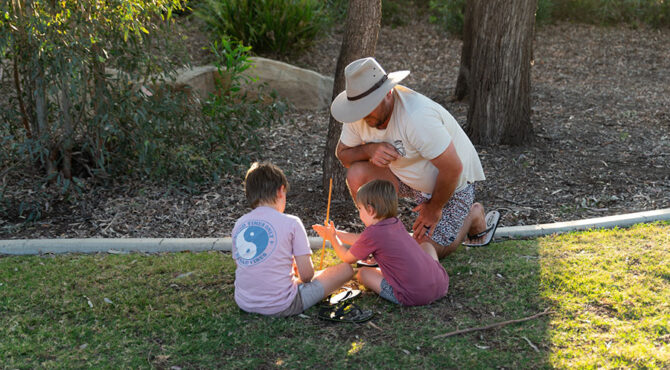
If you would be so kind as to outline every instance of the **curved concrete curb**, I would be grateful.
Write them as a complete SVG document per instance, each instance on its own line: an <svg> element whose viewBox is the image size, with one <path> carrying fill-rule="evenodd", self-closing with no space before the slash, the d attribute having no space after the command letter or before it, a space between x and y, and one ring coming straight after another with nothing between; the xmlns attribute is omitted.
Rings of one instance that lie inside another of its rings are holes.
<svg viewBox="0 0 670 370"><path fill-rule="evenodd" d="M214 250L223 251L232 251L232 242L230 237L223 238L100 238L78 239L32 239L0 240L0 255L25 255L75 253L101 253L123 254L133 252L153 253L190 251L197 252ZM323 239L316 237L309 237L310 246L313 250L322 248ZM326 243L329 248L330 243Z"/></svg>
<svg viewBox="0 0 670 370"><path fill-rule="evenodd" d="M670 221L670 208L657 210L603 217L572 221L545 224L522 226L517 226L498 228L495 234L495 238L532 238L546 235L593 229L598 229L620 227L628 227L635 224L652 222L657 221Z"/></svg>
<svg viewBox="0 0 670 370"><path fill-rule="evenodd" d="M231 251L232 243L230 236L225 238L157 238L99 239L34 239L0 240L0 254L9 255L24 255L74 253L96 253L100 252L118 254L136 252L155 253L159 252L200 251L218 250L223 251ZM553 234L592 229L622 227L627 227L635 224L659 221L670 221L670 208L659 210L557 223L523 226L503 227L497 228L495 238L530 238ZM309 237L310 247L314 249L320 249L323 242L321 238L315 237ZM329 248L331 243L326 243Z"/></svg>

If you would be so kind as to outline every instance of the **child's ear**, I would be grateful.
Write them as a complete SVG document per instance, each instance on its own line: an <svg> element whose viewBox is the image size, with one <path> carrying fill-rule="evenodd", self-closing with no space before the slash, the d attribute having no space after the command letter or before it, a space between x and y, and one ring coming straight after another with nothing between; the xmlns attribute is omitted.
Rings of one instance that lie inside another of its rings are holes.
<svg viewBox="0 0 670 370"><path fill-rule="evenodd" d="M375 218L377 217L376 212L376 211L372 205L365 205L365 208L368 213Z"/></svg>
<svg viewBox="0 0 670 370"><path fill-rule="evenodd" d="M283 185L281 185L279 189L277 191L277 198L280 198L287 193L286 191L286 187Z"/></svg>

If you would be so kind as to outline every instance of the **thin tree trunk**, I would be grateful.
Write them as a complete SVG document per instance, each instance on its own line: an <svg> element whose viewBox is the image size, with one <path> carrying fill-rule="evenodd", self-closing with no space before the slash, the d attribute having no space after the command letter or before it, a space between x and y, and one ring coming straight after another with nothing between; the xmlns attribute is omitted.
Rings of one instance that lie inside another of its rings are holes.
<svg viewBox="0 0 670 370"><path fill-rule="evenodd" d="M100 52L100 47L96 43L92 48L92 66L91 71L94 83L93 90L91 97L93 101L93 119L98 119L103 116L105 108L107 110L107 104L105 96L105 65L98 60L97 56ZM104 168L104 152L102 135L101 130L102 125L98 124L95 128L94 148L93 152L99 168Z"/></svg>
<svg viewBox="0 0 670 370"><path fill-rule="evenodd" d="M468 134L474 143L485 144L503 144L518 145L526 143L532 138L532 125L530 119L530 73L532 53L532 43L537 0L468 0L473 2L470 15L472 39L468 85L469 89Z"/></svg>
<svg viewBox="0 0 670 370"><path fill-rule="evenodd" d="M376 45L381 23L381 13L382 9L381 0L350 0L348 6L347 21L336 68L332 99L345 89L344 68L353 61L364 57L374 56ZM323 164L323 176L322 181L325 192L329 187L329 179L333 178L333 194L348 198L348 192L346 184L346 171L339 161L335 156L335 150L340 136L342 123L338 122L331 114L329 124Z"/></svg>
<svg viewBox="0 0 670 370"><path fill-rule="evenodd" d="M13 74L16 92L17 94L20 112L23 126L26 132L26 137L30 139L32 136L32 132L29 121L28 114L25 107L22 94L20 74L18 68L18 56L14 54L13 59Z"/></svg>
<svg viewBox="0 0 670 370"><path fill-rule="evenodd" d="M36 77L34 85L35 88L33 92L35 101L35 105L37 124L36 136L38 140L42 141L42 146L48 148L49 152L43 159L47 174L47 175L52 181L57 170L56 162L58 150L57 146L53 144L53 140L48 121L48 102L46 96L46 90L44 72L40 67L38 74Z"/></svg>
<svg viewBox="0 0 670 370"><path fill-rule="evenodd" d="M67 88L66 83L62 83L61 90L59 96L59 102L63 119L63 138L61 146L63 159L62 164L62 173L64 178L68 179L72 179L72 151L74 139L74 124L72 115L71 104L69 96L67 93Z"/></svg>

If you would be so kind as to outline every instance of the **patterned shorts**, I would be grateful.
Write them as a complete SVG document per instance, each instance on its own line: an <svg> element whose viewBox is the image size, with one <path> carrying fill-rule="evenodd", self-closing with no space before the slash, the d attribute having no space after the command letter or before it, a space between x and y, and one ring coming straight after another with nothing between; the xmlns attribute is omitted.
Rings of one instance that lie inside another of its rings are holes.
<svg viewBox="0 0 670 370"><path fill-rule="evenodd" d="M442 213L442 217L435 228L431 239L438 244L444 246L448 246L453 243L462 226L465 219L469 212L471 207L474 202L475 188L474 184L469 184L462 189L454 193L450 199L443 208ZM398 193L400 198L408 198L414 200L417 204L421 204L425 202L429 199L423 193L413 189L399 180L399 188Z"/></svg>
<svg viewBox="0 0 670 370"><path fill-rule="evenodd" d="M387 281L387 280L383 278L381 282L381 290L379 296L391 302L397 304L401 304L395 296L393 289Z"/></svg>

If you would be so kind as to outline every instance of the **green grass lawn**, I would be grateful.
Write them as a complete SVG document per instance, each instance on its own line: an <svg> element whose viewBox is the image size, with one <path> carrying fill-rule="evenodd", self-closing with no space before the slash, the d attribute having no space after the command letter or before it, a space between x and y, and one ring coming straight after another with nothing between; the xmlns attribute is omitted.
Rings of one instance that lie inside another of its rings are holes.
<svg viewBox="0 0 670 370"><path fill-rule="evenodd" d="M462 249L442 262L452 278L448 296L426 307L399 308L365 291L357 303L376 312L371 324L341 324L317 320L315 307L306 312L307 317L275 319L240 312L233 300L234 264L229 253L179 253L156 255L67 255L0 258L0 368L58 367L63 368L168 368L257 367L492 368L553 368L558 367L617 368L621 367L670 368L670 224L662 223L621 230L597 231L547 237L529 241L509 241L484 248ZM438 334L530 316L549 308L553 313L521 323L446 338L432 339ZM328 252L326 263L334 263L334 255ZM316 264L321 253L313 255Z"/></svg>

